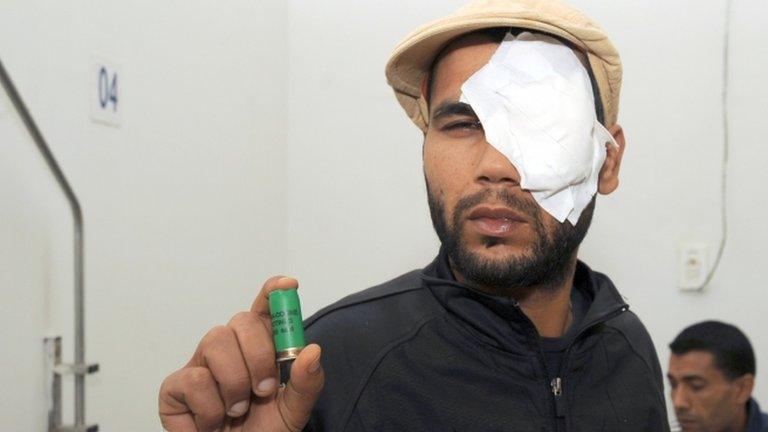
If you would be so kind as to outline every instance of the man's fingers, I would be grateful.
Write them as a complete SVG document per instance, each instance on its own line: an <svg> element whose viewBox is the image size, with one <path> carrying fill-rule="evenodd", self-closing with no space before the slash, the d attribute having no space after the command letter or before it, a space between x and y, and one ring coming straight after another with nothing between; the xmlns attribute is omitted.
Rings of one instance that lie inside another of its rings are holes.
<svg viewBox="0 0 768 432"><path fill-rule="evenodd" d="M302 429L309 419L310 415L324 384L324 373L320 362L321 350L317 344L310 344L303 349L292 365L290 377L285 389L278 395L278 408L287 427L294 432Z"/></svg>
<svg viewBox="0 0 768 432"><path fill-rule="evenodd" d="M256 395L263 397L271 395L277 388L277 370L275 360L275 354L271 331L267 329L262 321L250 312L240 312L233 317L227 325L234 330L247 368L250 375L251 388Z"/></svg>
<svg viewBox="0 0 768 432"><path fill-rule="evenodd" d="M202 365L210 369L212 376L218 384L219 390L228 415L232 417L238 417L246 413L250 406L251 382L249 372L244 360L237 338L233 329L227 326L217 326L210 330L200 343L199 354L203 358Z"/></svg>
<svg viewBox="0 0 768 432"><path fill-rule="evenodd" d="M293 278L282 276L273 276L265 282L261 290L255 299L252 304L251 311L261 317L271 318L269 307L269 302L268 297L271 292L277 289L285 289L298 288L298 281Z"/></svg>
<svg viewBox="0 0 768 432"><path fill-rule="evenodd" d="M197 431L197 427L191 414L183 414L181 415L165 416L161 415L161 424L163 428L163 431L172 432L178 432Z"/></svg>
<svg viewBox="0 0 768 432"><path fill-rule="evenodd" d="M220 398L217 384L209 370L203 367L186 367L167 377L161 386L159 402L159 411L163 427L170 432L184 432L189 431L210 432L217 430L223 425L225 414L224 404Z"/></svg>

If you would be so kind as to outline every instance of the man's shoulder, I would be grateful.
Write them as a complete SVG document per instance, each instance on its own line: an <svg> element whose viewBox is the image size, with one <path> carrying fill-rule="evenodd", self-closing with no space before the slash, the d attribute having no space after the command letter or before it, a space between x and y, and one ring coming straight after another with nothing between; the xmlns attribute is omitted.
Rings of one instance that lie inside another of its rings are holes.
<svg viewBox="0 0 768 432"><path fill-rule="evenodd" d="M351 295L321 310L305 321L307 342L317 343L322 347L323 368L326 375L325 385L314 411L310 424L312 430L342 430L347 422L351 408L371 375L389 353L414 337L427 323L444 314L444 310L436 300L429 289L422 282L420 270L415 270L384 283Z"/></svg>
<svg viewBox="0 0 768 432"><path fill-rule="evenodd" d="M345 297L323 308L305 321L305 327L309 327L320 321L325 317L343 311L357 307L364 307L368 304L385 298L402 294L421 289L422 287L420 270L413 270L386 282L355 293Z"/></svg>
<svg viewBox="0 0 768 432"><path fill-rule="evenodd" d="M749 432L764 432L768 431L768 413L762 412L760 406L754 398L751 398L748 403L749 415L746 431Z"/></svg>
<svg viewBox="0 0 768 432"><path fill-rule="evenodd" d="M606 321L606 325L615 329L632 337L632 339L644 338L648 334L644 325L640 319L633 311L627 308L620 313Z"/></svg>
<svg viewBox="0 0 768 432"><path fill-rule="evenodd" d="M621 335L634 349L642 351L655 350L650 335L640 319L629 307L620 293L608 276L600 272L596 271L581 263L579 270L588 276L596 296L599 297L600 309L604 314L610 314L604 322L604 326ZM597 298L593 301L598 302Z"/></svg>
<svg viewBox="0 0 768 432"><path fill-rule="evenodd" d="M759 414L760 420L759 426L755 430L759 432L768 432L768 413L764 412L760 412Z"/></svg>
<svg viewBox="0 0 768 432"><path fill-rule="evenodd" d="M661 384L662 374L657 353L654 344L650 335L638 316L629 309L625 309L621 313L605 322L606 327L613 330L616 334L620 335L621 344L626 347L637 356L640 357L647 368L657 380Z"/></svg>
<svg viewBox="0 0 768 432"><path fill-rule="evenodd" d="M421 278L422 270L413 270L384 283L361 291L348 296L320 310L305 321L305 328L310 340L321 342L341 338L360 341L359 336L370 342L377 340L382 343L410 331L422 321L438 315L442 310L430 292L424 285Z"/></svg>

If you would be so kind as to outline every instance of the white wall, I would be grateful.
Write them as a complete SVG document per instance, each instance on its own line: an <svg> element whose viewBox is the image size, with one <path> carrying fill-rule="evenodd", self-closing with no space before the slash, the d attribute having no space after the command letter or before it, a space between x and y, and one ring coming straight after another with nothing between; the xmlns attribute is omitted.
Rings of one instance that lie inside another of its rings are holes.
<svg viewBox="0 0 768 432"><path fill-rule="evenodd" d="M287 170L290 174L288 185L288 230L287 235L288 267L302 285L302 301L305 314L349 293L387 280L411 269L422 267L431 261L438 246L429 217L421 164L421 133L402 112L385 80L383 67L398 40L425 20L452 11L461 1L365 2L350 0L307 2L291 1L289 34L290 58L288 105L289 123Z"/></svg>
<svg viewBox="0 0 768 432"><path fill-rule="evenodd" d="M45 167L33 141L28 137L20 119L11 108L10 100L0 86L0 191L0 238L2 242L0 249L0 305L2 309L0 316L0 347L0 381L6 390L0 392L0 424L7 426L8 419L21 419L12 430L44 430L46 417L45 388L43 369L44 358L43 341L50 322L50 287L55 277L53 253L57 248L56 215L67 211L63 199L50 178L44 177Z"/></svg>
<svg viewBox="0 0 768 432"><path fill-rule="evenodd" d="M705 241L710 247L710 257L714 257L720 236L720 167L723 146L720 103L723 33L725 2L664 1L622 2L577 2L606 28L621 51L626 70L620 118L629 139L622 172L622 185L616 195L600 201L594 228L585 246L584 258L610 275L643 319L653 337L665 369L669 353L667 345L686 325L705 319L718 319L736 324L749 335L757 354L758 368L756 397L768 404L768 339L762 314L768 299L761 276L764 254L760 253L768 239L761 216L768 210L768 201L760 197L757 186L765 181L768 153L763 141L768 129L760 117L768 97L768 86L762 78L768 59L762 39L764 21L768 16L768 3L758 0L734 0L731 25L730 90L731 145L728 192L729 239L719 271L705 292L689 293L677 291L677 248L681 241Z"/></svg>
<svg viewBox="0 0 768 432"><path fill-rule="evenodd" d="M714 257L719 236L719 185L722 144L720 121L721 58L724 1L601 1L573 1L606 28L622 54L626 71L620 119L626 130L628 145L622 170L622 185L615 195L600 199L593 227L581 255L593 267L610 275L649 328L666 370L669 341L686 325L710 317L735 323L751 336L761 365L768 365L768 335L760 318L768 298L761 283L762 246L768 243L768 233L761 220L768 206L756 187L764 181L768 155L762 139L768 131L762 118L768 87L759 73L768 63L762 35L768 7L763 0L736 0L733 9L731 85L732 144L729 192L730 240L720 269L707 292L690 294L677 291L677 250L679 241L706 241ZM427 263L438 250L429 220L420 162L421 135L401 111L385 81L383 67L394 45L416 26L456 9L463 1L377 2L333 1L309 2L291 1L289 117L288 261L291 272L302 280L305 307L312 310L334 299ZM758 373L757 396L768 404L768 374Z"/></svg>
<svg viewBox="0 0 768 432"><path fill-rule="evenodd" d="M164 376L185 364L205 330L227 320L236 311L247 308L265 277L285 269L282 226L285 215L284 181L286 29L287 5L282 2L258 3L249 1L95 2L24 1L4 2L0 10L0 55L83 203L86 225L87 359L101 363L102 371L88 380L87 417L107 431L158 431L156 392ZM42 228L51 231L49 239L5 237L7 231L28 232L30 222L5 218L2 242L29 253L13 255L52 273L10 277L14 285L3 283L2 291L18 289L18 283L48 290L52 302L46 331L65 334L65 360L72 361L71 222L65 206L52 207L58 197L54 192L25 192L38 183L53 185L49 175L41 168L24 172L0 172L3 195L39 198L41 205L5 212L11 201L3 201L4 214L29 214L45 223ZM118 129L94 124L89 120L88 103L92 52L121 64L120 96L123 126ZM0 430L41 431L41 421L24 417L27 389L42 390L39 383L3 382L4 394L20 394L13 407L20 415L0 415ZM26 322L5 318L14 305L3 302L3 334ZM30 354L7 358L5 345L1 369L21 364ZM71 422L71 388L65 389L67 417ZM11 149L19 164L31 149ZM32 411L42 411L40 390ZM48 252L50 263L34 260ZM45 314L39 310L26 310L27 314ZM9 144L3 135L0 148Z"/></svg>
<svg viewBox="0 0 768 432"><path fill-rule="evenodd" d="M5 2L0 10L0 53L84 204L86 221L87 359L101 362L103 371L88 381L88 418L108 430L156 430L156 391L164 376L184 363L205 330L245 308L267 275L285 272L301 279L305 316L337 298L429 263L439 247L429 220L421 168L421 134L402 113L384 79L384 65L394 45L417 25L456 9L463 1L358 2L347 0L272 2L45 2L35 1ZM629 139L619 192L601 201L582 256L595 268L610 275L652 332L664 366L668 356L667 343L683 326L706 317L735 322L751 335L761 365L768 363L768 337L761 330L759 313L767 298L758 279L762 247L768 239L759 218L768 205L757 194L768 159L760 138L766 134L761 108L768 92L760 73L768 58L760 43L768 7L763 0L735 0L732 36L732 144L729 191L730 239L720 271L706 293L688 294L676 290L677 244L683 240L704 240L714 249L719 235L720 59L723 2L575 1L607 29L623 56L626 71L620 118ZM0 172L1 197L35 197L34 204L9 211L2 241L15 232L30 232L32 219L47 225L44 237L30 237L21 261L48 274L5 276L2 289L24 282L47 295L48 320L32 323L36 332L64 333L67 360L71 358L71 240L69 215L38 160L26 183L10 182L21 175L10 170ZM120 62L123 124L119 130L90 123L87 100L92 52ZM2 430L38 430L40 422L0 415ZM759 372L757 396L768 402L768 376ZM0 365L33 357L34 345L25 344L24 358L2 357ZM29 150L9 149L10 153L34 163ZM15 382L30 403L40 399ZM3 301L4 317L11 306Z"/></svg>

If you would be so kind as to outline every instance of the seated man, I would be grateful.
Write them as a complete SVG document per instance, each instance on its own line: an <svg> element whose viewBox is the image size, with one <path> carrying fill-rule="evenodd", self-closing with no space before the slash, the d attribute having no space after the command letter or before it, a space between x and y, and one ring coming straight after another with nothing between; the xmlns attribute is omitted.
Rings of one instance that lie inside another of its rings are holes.
<svg viewBox="0 0 768 432"><path fill-rule="evenodd" d="M683 330L670 345L672 353L670 360L668 376L671 387L671 397L678 420L684 432L701 431L768 432L768 414L761 413L757 402L751 398L755 374L755 359L752 347L746 336L735 326L715 321L705 321L691 326Z"/></svg>

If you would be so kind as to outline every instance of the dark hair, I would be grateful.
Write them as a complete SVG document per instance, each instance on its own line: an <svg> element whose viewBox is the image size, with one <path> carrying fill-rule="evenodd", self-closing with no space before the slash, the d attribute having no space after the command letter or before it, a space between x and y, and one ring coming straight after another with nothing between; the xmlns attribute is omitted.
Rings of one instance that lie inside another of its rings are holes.
<svg viewBox="0 0 768 432"><path fill-rule="evenodd" d="M469 35L481 35L488 38L499 44L505 37L510 32L517 35L524 31L531 31L531 30L520 28L493 27L478 30L459 36L462 37ZM451 44L450 40L438 53L433 59L428 72L426 87L427 94L425 95L427 106L431 106L431 96L433 92L435 69L437 65L442 58L447 47ZM604 110L596 80L591 67L586 67L589 76L593 94L597 120L604 125ZM548 35L555 38L571 48L575 48L571 42L555 35Z"/></svg>
<svg viewBox="0 0 768 432"><path fill-rule="evenodd" d="M746 335L735 326L717 321L704 321L685 328L672 342L669 346L673 354L680 355L693 351L703 351L711 353L715 360L716 367L730 379L735 379L746 374L754 375L756 371L755 358L753 349Z"/></svg>

